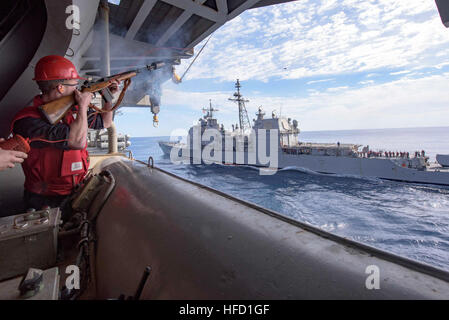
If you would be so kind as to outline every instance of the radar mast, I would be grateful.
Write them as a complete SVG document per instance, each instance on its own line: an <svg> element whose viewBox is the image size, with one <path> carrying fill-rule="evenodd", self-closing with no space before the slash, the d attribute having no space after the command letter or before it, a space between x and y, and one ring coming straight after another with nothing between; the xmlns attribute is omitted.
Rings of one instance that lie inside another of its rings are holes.
<svg viewBox="0 0 449 320"><path fill-rule="evenodd" d="M213 112L218 111L220 110L213 108L211 103L211 99L209 99L209 107L208 109L204 108L202 108L203 113L204 112L207 112L205 116L204 117L205 119L212 118L213 118Z"/></svg>
<svg viewBox="0 0 449 320"><path fill-rule="evenodd" d="M246 102L249 102L249 100L244 99L240 92L241 85L240 84L239 80L238 78L234 87L238 90L232 95L236 98L229 98L228 100L232 101L237 102L239 110L239 126L241 133L245 133L246 131L251 129L251 127L247 111L245 105Z"/></svg>

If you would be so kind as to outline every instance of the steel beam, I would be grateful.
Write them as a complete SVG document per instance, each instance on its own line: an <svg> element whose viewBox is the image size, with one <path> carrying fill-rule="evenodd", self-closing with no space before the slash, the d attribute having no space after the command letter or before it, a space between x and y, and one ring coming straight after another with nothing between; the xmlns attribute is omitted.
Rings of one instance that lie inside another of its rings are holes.
<svg viewBox="0 0 449 320"><path fill-rule="evenodd" d="M225 16L229 13L228 12L227 0L216 0L216 2L219 14L223 16Z"/></svg>
<svg viewBox="0 0 449 320"><path fill-rule="evenodd" d="M189 10L185 10L176 20L164 33L158 41L157 40L156 46L161 46L166 43L171 36L182 27L187 20L191 17L194 12L193 12ZM200 5L207 1L205 0L201 0L197 3Z"/></svg>
<svg viewBox="0 0 449 320"><path fill-rule="evenodd" d="M204 6L199 2L180 0L160 0L162 1L182 9L186 11L192 12L197 15L212 21L216 21L220 20L220 18L218 12L206 6Z"/></svg>
<svg viewBox="0 0 449 320"><path fill-rule="evenodd" d="M156 4L157 0L145 0L145 1L142 5L133 21L125 37L127 39L133 39L149 14L151 10L154 6Z"/></svg>
<svg viewBox="0 0 449 320"><path fill-rule="evenodd" d="M180 29L185 22L192 16L192 12L188 11L184 11L176 20L164 33L158 41L157 40L156 46L160 46L166 43L166 42L176 31Z"/></svg>
<svg viewBox="0 0 449 320"><path fill-rule="evenodd" d="M227 21L231 20L240 14L244 11L252 7L260 1L261 0L248 0L235 9L227 16Z"/></svg>
<svg viewBox="0 0 449 320"><path fill-rule="evenodd" d="M220 19L205 32L199 37L185 47L193 47L195 46L211 34L228 21L231 20L240 14L244 11L250 8L260 1L261 0L248 0L241 5L235 9L229 14L222 15L222 12L219 12L220 16ZM221 8L221 10L224 10L223 3L221 3L219 8ZM219 4L219 2L217 2L217 7ZM227 4L226 6L226 13L227 11Z"/></svg>
<svg viewBox="0 0 449 320"><path fill-rule="evenodd" d="M203 33L202 33L200 37L199 37L185 47L192 48L193 48L203 40L223 25L226 21L226 20L221 21L223 22L218 22L213 25Z"/></svg>

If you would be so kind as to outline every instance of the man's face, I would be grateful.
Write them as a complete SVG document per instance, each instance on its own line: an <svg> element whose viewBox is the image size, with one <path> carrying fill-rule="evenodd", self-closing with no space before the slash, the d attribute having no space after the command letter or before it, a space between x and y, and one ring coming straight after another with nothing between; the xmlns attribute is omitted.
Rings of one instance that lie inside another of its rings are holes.
<svg viewBox="0 0 449 320"><path fill-rule="evenodd" d="M62 97L63 96L68 96L73 94L73 93L77 88L79 83L77 79L68 79L70 80L66 80L58 86L58 90Z"/></svg>

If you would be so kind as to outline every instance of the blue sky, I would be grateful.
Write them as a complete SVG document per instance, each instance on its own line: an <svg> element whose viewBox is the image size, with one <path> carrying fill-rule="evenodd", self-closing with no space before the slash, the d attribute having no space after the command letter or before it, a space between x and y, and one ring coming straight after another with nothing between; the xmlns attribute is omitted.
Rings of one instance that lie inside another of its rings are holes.
<svg viewBox="0 0 449 320"><path fill-rule="evenodd" d="M152 114L146 109L122 108L123 114L116 119L118 130L134 136L166 136L187 129L203 115L201 109L209 105L209 98L219 110L216 118L228 128L238 121L237 105L227 100L233 94L235 79L240 79L244 96L250 100L247 109L251 120L260 105L269 114L273 111L298 120L301 129L305 131L440 126L449 126L449 31L442 24L433 0L302 0L279 5L246 11L217 30L181 84L164 83L159 128L152 128ZM176 69L180 76L192 60L186 60ZM197 53L204 41L194 49Z"/></svg>

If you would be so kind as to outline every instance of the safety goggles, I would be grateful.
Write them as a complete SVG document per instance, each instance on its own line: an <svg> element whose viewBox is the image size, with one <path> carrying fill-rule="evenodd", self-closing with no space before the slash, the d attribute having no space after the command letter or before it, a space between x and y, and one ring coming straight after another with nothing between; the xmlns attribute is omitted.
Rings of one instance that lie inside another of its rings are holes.
<svg viewBox="0 0 449 320"><path fill-rule="evenodd" d="M63 83L65 82L61 83L61 85L68 86L76 86L74 87L79 86L79 81L76 82L78 83L72 83L74 84L70 83Z"/></svg>

